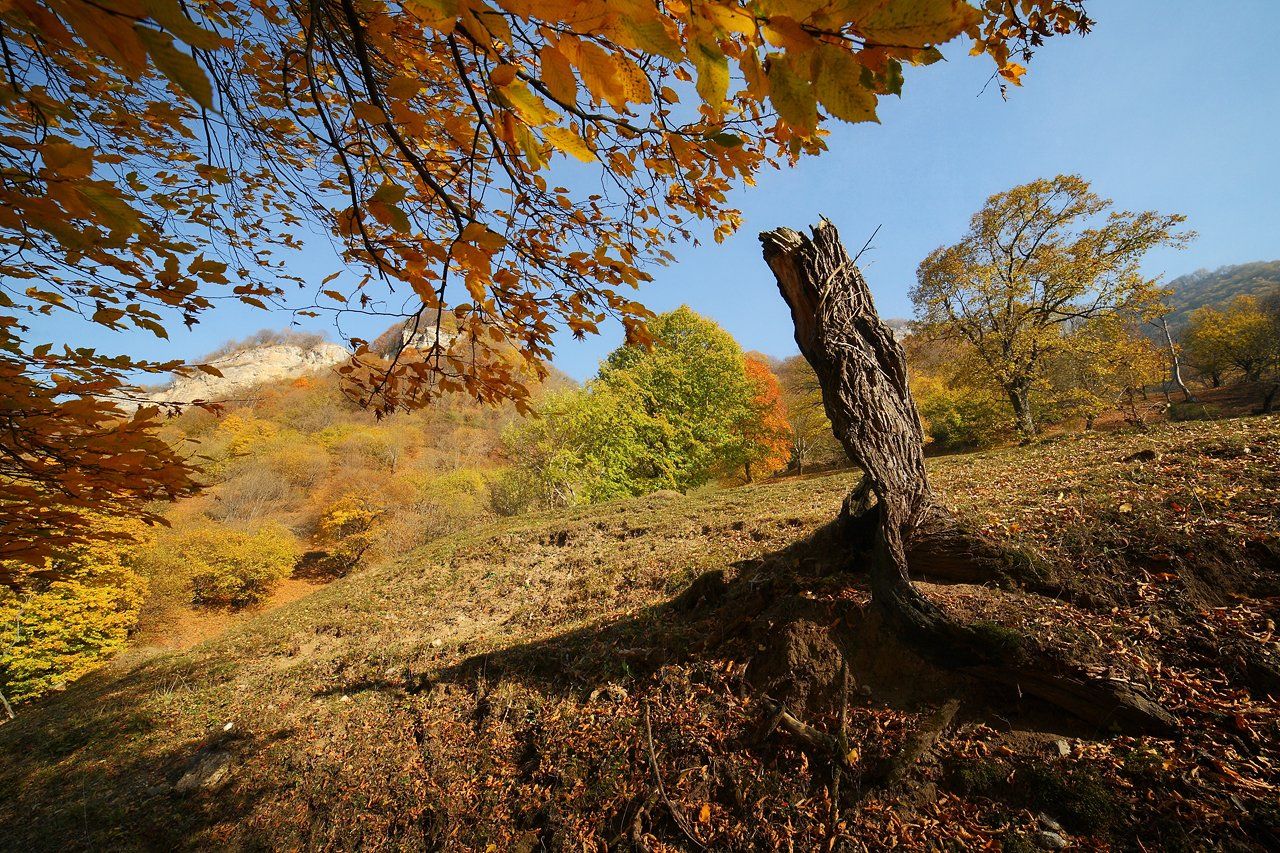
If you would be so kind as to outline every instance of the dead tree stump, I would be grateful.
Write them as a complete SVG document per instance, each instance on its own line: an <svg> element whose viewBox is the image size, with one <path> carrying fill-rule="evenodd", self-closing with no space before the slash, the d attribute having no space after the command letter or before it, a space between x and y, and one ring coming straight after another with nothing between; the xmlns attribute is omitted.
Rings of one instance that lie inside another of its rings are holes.
<svg viewBox="0 0 1280 853"><path fill-rule="evenodd" d="M943 509L935 505L925 469L921 424L909 389L904 351L875 310L867 284L840 241L836 228L825 219L812 229L812 238L786 228L760 234L764 256L791 311L798 346L816 373L834 433L851 460L865 472L861 483L846 500L843 514L849 547L869 553L871 594L900 635L920 652L937 663L1010 684L1092 722L1143 731L1167 731L1175 724L1171 715L1125 686L1088 678L1057 661L1014 656L985 633L951 619L911 583L909 555L913 552L952 553L960 560L1003 562L993 547L958 528Z"/></svg>

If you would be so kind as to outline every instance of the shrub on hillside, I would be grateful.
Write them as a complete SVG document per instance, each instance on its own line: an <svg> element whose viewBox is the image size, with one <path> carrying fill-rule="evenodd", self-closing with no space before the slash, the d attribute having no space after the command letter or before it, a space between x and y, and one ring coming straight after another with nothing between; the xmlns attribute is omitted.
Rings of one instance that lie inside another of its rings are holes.
<svg viewBox="0 0 1280 853"><path fill-rule="evenodd" d="M159 538L143 558L149 572L173 571L186 573L190 578L191 597L194 603L239 606L257 602L267 595L278 582L289 574L301 552L297 538L286 528L277 524L265 525L251 533L221 525L198 521L187 527L175 530Z"/></svg>
<svg viewBox="0 0 1280 853"><path fill-rule="evenodd" d="M328 341L324 334L291 329L284 330L262 329L242 339L228 341L199 359L206 362L229 356L252 348L279 345L290 345L310 350Z"/></svg>
<svg viewBox="0 0 1280 853"><path fill-rule="evenodd" d="M1211 404L1196 402L1177 402L1169 405L1168 410L1169 419L1176 422L1198 420L1211 420L1222 416L1220 408Z"/></svg>
<svg viewBox="0 0 1280 853"><path fill-rule="evenodd" d="M323 538L329 541L339 541L370 530L383 512L365 498L354 494L346 494L328 508L321 517L319 524L319 532Z"/></svg>
<svg viewBox="0 0 1280 853"><path fill-rule="evenodd" d="M932 376L918 375L911 379L912 390L926 435L940 448L951 450L977 448L991 445L1007 434L1011 426L1006 404L985 388L955 388Z"/></svg>
<svg viewBox="0 0 1280 853"><path fill-rule="evenodd" d="M308 441L305 436L290 435L287 440L278 440L265 450L261 461L263 466L273 474L291 485L302 487L311 487L320 481L328 472L330 464L329 456L324 449Z"/></svg>
<svg viewBox="0 0 1280 853"><path fill-rule="evenodd" d="M227 437L227 450L230 456L238 456L248 454L280 434L280 426L272 421L258 417L247 411L237 411L228 415L219 422L218 431Z"/></svg>
<svg viewBox="0 0 1280 853"><path fill-rule="evenodd" d="M507 467L494 472L491 476L488 484L490 509L497 515L505 517L523 514L531 509L538 503L540 495L540 487L536 476L529 470L519 467Z"/></svg>
<svg viewBox="0 0 1280 853"><path fill-rule="evenodd" d="M320 574L327 574L334 577L343 576L355 568L373 544L377 541L380 531L380 523L386 511L367 498L353 493L347 493L329 505L321 515L317 527L317 537L324 546L323 559L315 561Z"/></svg>
<svg viewBox="0 0 1280 853"><path fill-rule="evenodd" d="M240 525L256 523L293 507L301 497L300 488L265 465L258 459L253 464L237 466L237 472L228 478L212 496L212 503L207 511L211 518Z"/></svg>
<svg viewBox="0 0 1280 853"><path fill-rule="evenodd" d="M107 658L123 646L137 621L147 584L131 567L133 543L109 541L78 547L50 562L60 579L46 584L33 584L21 594L0 588L0 689L12 700L34 697L61 688L105 662Z"/></svg>
<svg viewBox="0 0 1280 853"><path fill-rule="evenodd" d="M394 555L470 526L492 516L489 480L485 472L471 468L462 468L433 477L420 471L392 482L383 493L398 498L394 511L388 513L381 522L376 550L383 555Z"/></svg>
<svg viewBox="0 0 1280 853"><path fill-rule="evenodd" d="M316 437L334 456L349 465L361 465L378 470L394 472L413 454L422 441L419 431L402 422L393 428L388 425L344 423L325 428Z"/></svg>

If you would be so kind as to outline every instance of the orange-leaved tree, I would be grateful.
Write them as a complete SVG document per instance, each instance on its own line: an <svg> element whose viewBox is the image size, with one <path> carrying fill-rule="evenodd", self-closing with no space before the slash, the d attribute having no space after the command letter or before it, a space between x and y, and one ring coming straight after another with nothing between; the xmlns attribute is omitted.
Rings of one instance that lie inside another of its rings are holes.
<svg viewBox="0 0 1280 853"><path fill-rule="evenodd" d="M768 476L784 469L791 460L791 426L779 379L764 359L756 353L748 353L744 359L745 372L753 393L749 405L752 417L746 428L744 471L747 482L751 482L755 477Z"/></svg>
<svg viewBox="0 0 1280 853"><path fill-rule="evenodd" d="M330 235L341 249L342 268L318 284L307 312L395 313L411 321L411 346L377 359L362 345L344 370L350 394L381 412L420 405L446 390L526 407L527 383L543 375L556 329L589 334L611 315L641 342L648 311L630 295L700 219L718 240L739 223L727 193L764 167L823 150L825 120L874 121L878 98L901 92L904 65L926 65L942 58L938 46L964 35L1008 83L1018 83L1024 57L1047 36L1089 29L1080 0L1022 0L1018 3L945 0L329 0L3 0L0 39L0 311L13 312L0 321L1 395L14 396L54 368L23 331L22 314L56 314L115 329L138 328L163 337L174 322L193 323L221 298L269 308L302 283L285 266L309 230ZM84 363L51 400L96 398L105 409L39 447L0 444L6 458L76 465L80 431L102 430L130 372L173 369L80 350L55 356ZM181 461L161 451L142 464L122 431L117 494L147 496L160 469L169 489L183 486ZM48 486L10 498L7 472L5 508L66 502L68 494Z"/></svg>

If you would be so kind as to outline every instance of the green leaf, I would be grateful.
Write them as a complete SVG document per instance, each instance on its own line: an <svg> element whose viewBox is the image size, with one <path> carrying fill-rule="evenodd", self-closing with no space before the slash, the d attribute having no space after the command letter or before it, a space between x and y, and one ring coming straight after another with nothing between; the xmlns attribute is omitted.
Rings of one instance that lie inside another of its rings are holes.
<svg viewBox="0 0 1280 853"><path fill-rule="evenodd" d="M906 2L879 0L850 0L843 10L868 42L874 45L924 47L943 43L959 35L982 20L982 13L964 0L913 0Z"/></svg>
<svg viewBox="0 0 1280 853"><path fill-rule="evenodd" d="M731 133L720 131L707 136L708 139L723 147L730 148L740 147L744 141L741 137Z"/></svg>
<svg viewBox="0 0 1280 853"><path fill-rule="evenodd" d="M116 193L114 187L107 183L86 181L77 184L74 189L88 205L92 207L104 224L113 232L139 233L142 229L142 223L136 211L122 198Z"/></svg>
<svg viewBox="0 0 1280 853"><path fill-rule="evenodd" d="M631 46L646 53L661 56L675 62L680 62L683 58L679 44L668 32L660 17L655 14L650 17L623 16L620 23L623 30L632 42Z"/></svg>
<svg viewBox="0 0 1280 853"><path fill-rule="evenodd" d="M404 187L386 180L375 192L372 196L372 200L378 201L389 204L397 204L405 198L408 190ZM335 273L332 277L336 277L339 273Z"/></svg>

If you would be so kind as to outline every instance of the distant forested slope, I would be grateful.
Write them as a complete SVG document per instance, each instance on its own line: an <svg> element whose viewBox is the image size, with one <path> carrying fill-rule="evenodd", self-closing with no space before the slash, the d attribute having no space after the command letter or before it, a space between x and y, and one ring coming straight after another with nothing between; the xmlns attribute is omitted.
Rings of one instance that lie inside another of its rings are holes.
<svg viewBox="0 0 1280 853"><path fill-rule="evenodd" d="M1169 301L1173 310L1169 314L1170 326L1183 327L1195 309L1205 305L1218 305L1229 301L1238 295L1246 294L1264 298L1280 291L1280 260L1224 266L1212 271L1203 269L1170 281L1167 285L1174 291Z"/></svg>

